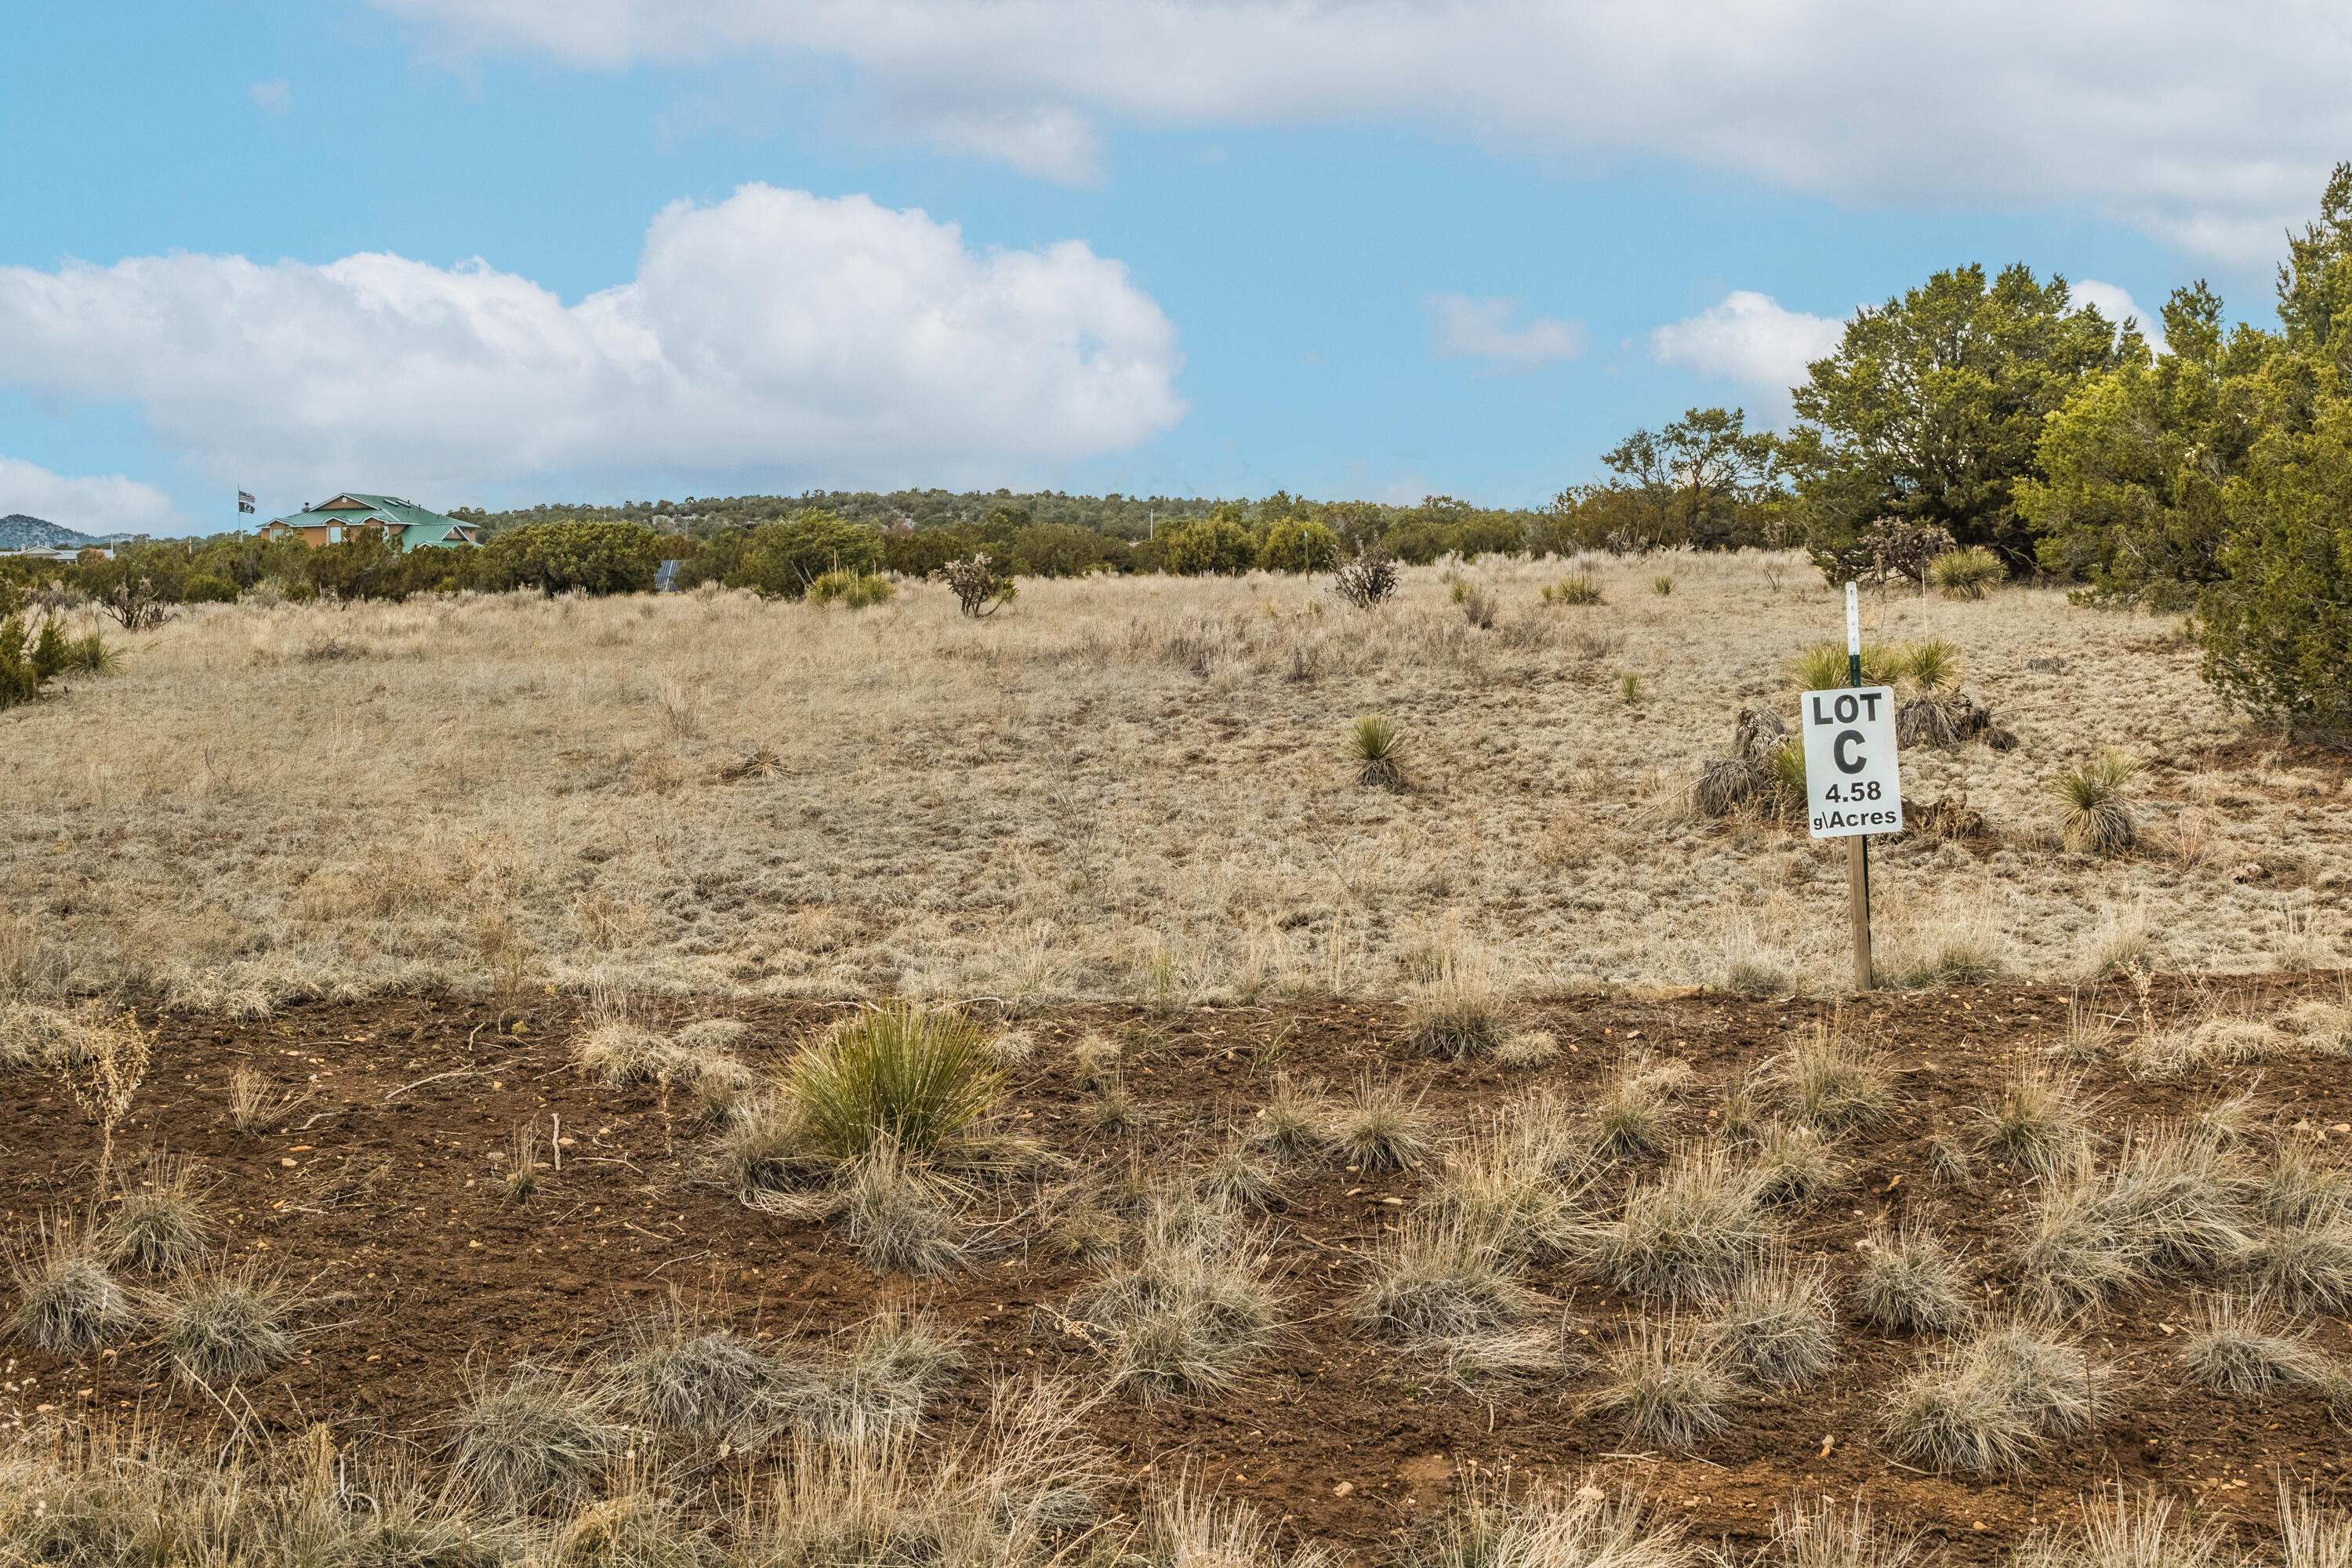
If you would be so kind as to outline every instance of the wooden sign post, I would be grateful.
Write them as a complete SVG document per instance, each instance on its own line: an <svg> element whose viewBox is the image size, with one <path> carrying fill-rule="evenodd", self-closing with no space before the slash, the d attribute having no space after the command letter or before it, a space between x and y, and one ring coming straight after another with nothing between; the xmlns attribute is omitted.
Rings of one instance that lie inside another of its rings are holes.
<svg viewBox="0 0 2352 1568"><path fill-rule="evenodd" d="M1848 839L1849 898L1856 990L1870 990L1873 985L1866 837L1872 833L1898 833L1903 826L1895 725L1895 695L1891 686L1864 687L1857 584L1846 584L1849 681L1847 689L1801 693L1801 726L1805 753L1810 832L1816 838L1844 837Z"/></svg>

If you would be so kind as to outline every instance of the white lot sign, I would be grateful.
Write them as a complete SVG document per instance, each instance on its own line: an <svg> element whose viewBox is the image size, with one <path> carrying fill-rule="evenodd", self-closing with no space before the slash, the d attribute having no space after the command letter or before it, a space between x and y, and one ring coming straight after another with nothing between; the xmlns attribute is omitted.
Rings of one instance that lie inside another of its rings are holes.
<svg viewBox="0 0 2352 1568"><path fill-rule="evenodd" d="M1801 718L1805 761L1811 836L1814 838L1899 833L1903 827L1893 689L1884 686L1802 692Z"/></svg>

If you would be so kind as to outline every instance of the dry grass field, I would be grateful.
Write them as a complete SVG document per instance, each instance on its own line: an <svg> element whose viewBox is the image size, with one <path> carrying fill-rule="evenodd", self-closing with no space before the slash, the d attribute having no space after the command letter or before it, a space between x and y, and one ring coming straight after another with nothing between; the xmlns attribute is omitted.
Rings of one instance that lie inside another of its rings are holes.
<svg viewBox="0 0 2352 1568"><path fill-rule="evenodd" d="M1867 600L1869 636L1899 649L1948 644L1990 731L1904 760L1915 833L1875 852L1882 991L1848 997L1843 848L1814 847L1770 792L1717 800L1743 710L1793 712L1792 656L1842 630L1842 605L1794 555L1592 561L1601 603L1562 603L1560 562L1410 571L1395 602L1364 612L1298 579L1043 581L984 621L922 584L862 612L710 594L602 601L459 596L385 607L207 606L131 641L122 672L1 715L0 1131L0 1568L2348 1568L2352 1492L2352 994L2338 959L2347 798L2341 763L2250 732L2210 700L2177 623L2073 608L2053 593ZM2058 781L2088 769L2105 853L2062 822ZM1366 715L1393 727L1400 779L1368 772L1350 738Z"/></svg>
<svg viewBox="0 0 2352 1568"><path fill-rule="evenodd" d="M1559 561L1410 570L1395 601L1366 612L1299 578L1034 581L997 617L968 621L936 585L861 612L717 594L596 601L463 596L398 606L203 606L134 641L123 674L0 717L0 788L6 799L0 977L37 992L153 992L182 1009L255 1012L286 999L534 989L735 996L1250 1001L1267 996L1394 995L1444 981L1524 994L1707 985L1805 994L1846 983L1843 857L1753 806L1723 821L1691 815L1688 785L1749 704L1793 710L1789 657L1842 631L1839 600L1797 555L1596 560L1603 604L1545 605ZM1883 972L1896 984L2000 973L2058 983L2137 963L2195 973L2300 968L2332 961L2347 863L2343 768L2248 734L2203 687L2176 622L2070 607L2058 593L2014 589L1977 603L1868 597L1869 635L1895 643L1942 637L1962 651L1962 683L2021 743L1906 752L1909 805L1962 801L1984 820L1975 837L1881 845L1874 878ZM2116 858L2068 854L2054 838L2056 773L2111 746L2145 767L2130 791L2139 841ZM1360 785L1346 731L1365 712L1397 723L1407 790Z"/></svg>

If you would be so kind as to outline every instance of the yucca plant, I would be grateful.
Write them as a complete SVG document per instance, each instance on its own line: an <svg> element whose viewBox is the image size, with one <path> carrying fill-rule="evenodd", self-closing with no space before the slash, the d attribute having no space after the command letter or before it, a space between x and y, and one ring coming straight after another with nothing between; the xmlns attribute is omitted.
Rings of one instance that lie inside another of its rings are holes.
<svg viewBox="0 0 2352 1568"><path fill-rule="evenodd" d="M1787 673L1799 690L1827 690L1850 685L1850 657L1845 644L1825 640L1804 647L1790 660ZM1862 647L1863 683L1866 686L1892 684L1904 671L1905 660L1900 651L1866 641Z"/></svg>
<svg viewBox="0 0 2352 1568"><path fill-rule="evenodd" d="M1927 582L1948 599L1974 600L1982 599L1990 587L2006 579L2007 572L1999 557L1983 546L1972 546L1937 555L1928 567Z"/></svg>
<svg viewBox="0 0 2352 1568"><path fill-rule="evenodd" d="M803 1049L786 1070L785 1089L815 1147L838 1161L859 1161L885 1142L917 1160L945 1153L966 1140L992 1109L1003 1081L983 1027L960 1009L922 1009L905 1003L890 1003L861 1012Z"/></svg>
<svg viewBox="0 0 2352 1568"><path fill-rule="evenodd" d="M1653 593L1659 596L1670 596L1675 590L1676 579L1671 575L1661 574L1654 577L1651 585Z"/></svg>
<svg viewBox="0 0 2352 1568"><path fill-rule="evenodd" d="M1937 637L1905 646L1898 656L1899 674L1923 691L1931 692L1956 685L1962 671L1962 660L1958 647L1945 639Z"/></svg>
<svg viewBox="0 0 2352 1568"><path fill-rule="evenodd" d="M1404 786L1404 778L1399 759L1402 744L1401 731L1392 721L1380 715L1362 715L1354 721L1349 732L1349 751L1361 765L1358 776L1359 784L1400 792Z"/></svg>
<svg viewBox="0 0 2352 1568"><path fill-rule="evenodd" d="M1549 605L1589 605L1601 604L1603 600L1601 590L1593 574L1588 569L1570 574L1555 584L1545 586L1540 590L1542 601Z"/></svg>
<svg viewBox="0 0 2352 1568"><path fill-rule="evenodd" d="M2068 848L2078 853L2106 855L2118 852L2136 842L2137 824L2123 797L2124 788L2140 772L2138 764L2110 747L2090 761L2061 773L2053 790L2063 809L2060 825L2061 837Z"/></svg>

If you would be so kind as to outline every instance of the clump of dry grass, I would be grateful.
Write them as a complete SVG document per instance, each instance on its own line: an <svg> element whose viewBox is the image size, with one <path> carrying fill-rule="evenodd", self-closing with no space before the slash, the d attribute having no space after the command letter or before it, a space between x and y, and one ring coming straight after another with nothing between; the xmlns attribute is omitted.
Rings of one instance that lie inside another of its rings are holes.
<svg viewBox="0 0 2352 1568"><path fill-rule="evenodd" d="M1322 1152L1324 1145L1322 1130L1330 1112L1319 1103L1313 1089L1303 1089L1284 1074L1277 1074L1272 1088L1249 1127L1247 1136L1253 1144L1265 1149L1280 1159L1298 1159Z"/></svg>
<svg viewBox="0 0 2352 1568"><path fill-rule="evenodd" d="M2188 1127L2156 1125L2127 1134L2112 1169L2102 1175L2086 1152L2052 1179L2022 1226L2015 1249L2027 1293L2046 1307L2072 1310L2135 1287L2154 1274L2204 1275L2252 1258L2259 1239L2240 1209L2255 1186L2222 1147Z"/></svg>
<svg viewBox="0 0 2352 1568"><path fill-rule="evenodd" d="M45 1352L80 1354L135 1325L139 1316L129 1295L101 1261L96 1237L67 1215L43 1219L37 1240L16 1251L10 1259L19 1300L9 1321L12 1331Z"/></svg>
<svg viewBox="0 0 2352 1568"><path fill-rule="evenodd" d="M1643 1318L1601 1353L1601 1384L1586 1400L1586 1408L1615 1416L1631 1437L1685 1448L1726 1426L1736 1388L1721 1344L1695 1322L1670 1318L1661 1325Z"/></svg>
<svg viewBox="0 0 2352 1568"><path fill-rule="evenodd" d="M1922 1554L1919 1536L1897 1534L1880 1522L1859 1499L1848 1511L1837 1512L1825 1506L1808 1512L1801 1503L1776 1510L1770 1542L1758 1559L1777 1568L1905 1568Z"/></svg>
<svg viewBox="0 0 2352 1568"><path fill-rule="evenodd" d="M1262 1210L1275 1204L1281 1190L1281 1171L1236 1131L1230 1132L1199 1173L1199 1184L1203 1194L1213 1203Z"/></svg>
<svg viewBox="0 0 2352 1568"><path fill-rule="evenodd" d="M2326 1381L2331 1365L2312 1342L2309 1331L2291 1329L2266 1300L2223 1293L2203 1301L2203 1324L2189 1335L2175 1360L2215 1392L2244 1395L2280 1384L2317 1385Z"/></svg>
<svg viewBox="0 0 2352 1568"><path fill-rule="evenodd" d="M1276 1330L1277 1296L1268 1274L1266 1245L1225 1208L1162 1202L1146 1214L1138 1254L1098 1275L1074 1300L1071 1312L1109 1360L1111 1386L1132 1385L1146 1396L1230 1387L1246 1363L1271 1344Z"/></svg>
<svg viewBox="0 0 2352 1568"><path fill-rule="evenodd" d="M81 1025L68 1013L29 1002L14 1001L0 1003L0 1071L52 1071L84 1053Z"/></svg>
<svg viewBox="0 0 2352 1568"><path fill-rule="evenodd" d="M587 1028L572 1043L572 1059L583 1073L613 1089L668 1079L680 1055L668 1039L634 1021L626 1013L609 1006L591 1014Z"/></svg>
<svg viewBox="0 0 2352 1568"><path fill-rule="evenodd" d="M1979 1148L2032 1174L2047 1178L2072 1165L2088 1143L2086 1110L2078 1103L2079 1079L2056 1075L2036 1064L2027 1063L2005 1087L1993 1104L1979 1109Z"/></svg>
<svg viewBox="0 0 2352 1568"><path fill-rule="evenodd" d="M1518 1267L1493 1231L1459 1216L1414 1218L1384 1243L1373 1260L1371 1281L1353 1309L1357 1317L1384 1335L1419 1345L1451 1343L1523 1327L1548 1300L1521 1283Z"/></svg>
<svg viewBox="0 0 2352 1568"><path fill-rule="evenodd" d="M1072 1085L1083 1092L1097 1091L1119 1081L1123 1050L1118 1043L1097 1033L1090 1032L1082 1037L1071 1049Z"/></svg>
<svg viewBox="0 0 2352 1568"><path fill-rule="evenodd" d="M186 1277L157 1296L153 1309L162 1345L173 1368L184 1380L208 1385L261 1373L292 1357L296 1337L289 1321L297 1303L284 1281L248 1262L223 1264Z"/></svg>
<svg viewBox="0 0 2352 1568"><path fill-rule="evenodd" d="M2022 1321L1997 1326L1934 1355L1893 1393L1884 1428L1888 1445L1896 1454L1942 1471L1984 1472L2019 1468L2055 1436L2072 1436L2088 1428L2094 1408L2092 1368L2084 1354L2048 1329Z"/></svg>
<svg viewBox="0 0 2352 1568"><path fill-rule="evenodd" d="M512 1205L520 1205L535 1195L541 1185L538 1133L535 1122L526 1122L517 1128L511 1139L511 1164L504 1182L507 1199Z"/></svg>
<svg viewBox="0 0 2352 1568"><path fill-rule="evenodd" d="M1755 1167L1762 1178L1760 1200L1770 1205L1807 1201L1834 1184L1843 1173L1832 1144L1810 1127L1774 1125L1766 1128L1755 1155Z"/></svg>
<svg viewBox="0 0 2352 1568"><path fill-rule="evenodd" d="M155 1272L175 1271L195 1261L208 1247L215 1226L195 1188L202 1168L189 1159L163 1156L148 1162L143 1178L126 1173L119 1184L119 1203L102 1230L106 1258L112 1266L137 1268Z"/></svg>
<svg viewBox="0 0 2352 1568"><path fill-rule="evenodd" d="M1349 1165L1368 1173L1401 1169L1418 1162L1427 1148L1428 1119L1418 1094L1412 1094L1402 1079L1363 1070L1349 1100L1329 1107L1320 1121L1319 1138L1331 1154Z"/></svg>
<svg viewBox="0 0 2352 1568"><path fill-rule="evenodd" d="M1632 1188L1617 1219L1591 1226L1584 1242L1592 1265L1622 1289L1692 1299L1725 1290L1762 1261L1776 1238L1777 1227L1764 1203L1764 1177L1755 1168L1737 1163L1720 1148L1704 1147L1679 1156L1656 1180Z"/></svg>
<svg viewBox="0 0 2352 1568"><path fill-rule="evenodd" d="M893 1142L887 1140L872 1144L852 1169L843 1198L849 1238L869 1268L936 1277L952 1274L966 1265L968 1248L963 1228L954 1215L954 1191L949 1183L907 1158Z"/></svg>
<svg viewBox="0 0 2352 1568"><path fill-rule="evenodd" d="M1965 1282L1957 1260L1923 1222L1913 1219L1897 1231L1881 1227L1874 1237L1853 1286L1862 1318L1878 1327L1898 1331L1947 1331L1958 1326L1967 1315Z"/></svg>
<svg viewBox="0 0 2352 1568"><path fill-rule="evenodd" d="M1785 1257L1750 1273L1724 1296L1707 1328L1738 1374L1761 1384L1779 1386L1808 1381L1827 1368L1835 1356L1835 1313L1824 1270L1818 1266L1802 1268Z"/></svg>
<svg viewBox="0 0 2352 1568"><path fill-rule="evenodd" d="M1547 1065L1557 1059L1561 1052L1555 1036L1545 1030L1524 1030L1508 1034L1496 1048L1496 1059L1504 1066L1520 1068L1531 1068Z"/></svg>
<svg viewBox="0 0 2352 1568"><path fill-rule="evenodd" d="M503 1381L477 1381L467 1391L455 1422L453 1471L457 1479L481 1496L518 1511L573 1501L584 1495L627 1438L627 1429L614 1419L613 1392L583 1373L520 1363Z"/></svg>
<svg viewBox="0 0 2352 1568"><path fill-rule="evenodd" d="M1148 1517L1140 1552L1131 1558L1147 1568L1333 1568L1335 1558L1319 1543L1304 1544L1287 1552L1279 1547L1277 1529L1247 1502L1203 1493L1186 1479L1154 1501Z"/></svg>
<svg viewBox="0 0 2352 1568"><path fill-rule="evenodd" d="M1502 1018L1502 991L1490 961L1479 954L1465 956L1449 951L1440 955L1435 976L1413 988L1406 999L1406 1038L1417 1050L1453 1060L1492 1053L1507 1036Z"/></svg>
<svg viewBox="0 0 2352 1568"><path fill-rule="evenodd" d="M710 1327L676 1306L630 1327L628 1351L612 1366L610 1387L617 1406L649 1426L695 1434L722 1435L740 1447L761 1442L784 1422L798 1388L783 1365L728 1329Z"/></svg>
<svg viewBox="0 0 2352 1568"><path fill-rule="evenodd" d="M290 1089L280 1095L274 1081L249 1064L242 1064L232 1072L228 1084L227 1107L232 1125L239 1131L268 1131L283 1121L289 1112L311 1098L309 1089Z"/></svg>
<svg viewBox="0 0 2352 1568"><path fill-rule="evenodd" d="M1790 1113L1808 1125L1830 1131L1874 1124L1891 1110L1895 1098L1891 1077L1877 1056L1824 1026L1817 1026L1811 1039L1791 1048L1775 1067L1775 1076Z"/></svg>
<svg viewBox="0 0 2352 1568"><path fill-rule="evenodd" d="M1686 1063L1637 1058L1623 1063L1593 1107L1595 1151L1604 1158L1630 1160L1653 1152L1666 1140L1675 1092L1690 1076Z"/></svg>
<svg viewBox="0 0 2352 1568"><path fill-rule="evenodd" d="M1612 1497L1590 1479L1576 1487L1541 1481L1519 1487L1472 1486L1459 1501L1407 1539L1400 1568L1688 1568L1693 1557L1675 1520L1652 1514L1639 1495L1627 1490Z"/></svg>
<svg viewBox="0 0 2352 1568"><path fill-rule="evenodd" d="M1574 1194L1584 1163L1567 1108L1550 1093L1536 1092L1507 1104L1489 1116L1475 1119L1469 1134L1455 1145L1425 1185L1420 1205L1426 1215L1490 1238L1515 1253L1542 1256L1562 1249L1575 1230Z"/></svg>
<svg viewBox="0 0 2352 1568"><path fill-rule="evenodd" d="M812 1437L828 1443L863 1444L900 1441L920 1426L927 1402L950 1373L965 1363L962 1343L924 1313L890 1310L866 1322L846 1355L803 1370L808 1378L797 1391L794 1421Z"/></svg>

